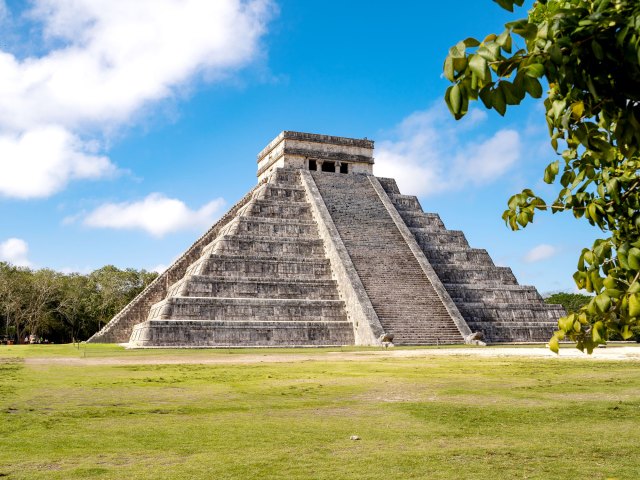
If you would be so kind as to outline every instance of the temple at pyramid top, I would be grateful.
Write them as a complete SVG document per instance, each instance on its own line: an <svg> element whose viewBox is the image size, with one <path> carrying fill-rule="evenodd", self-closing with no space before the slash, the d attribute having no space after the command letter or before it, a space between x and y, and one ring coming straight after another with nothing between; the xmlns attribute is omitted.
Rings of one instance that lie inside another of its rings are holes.
<svg viewBox="0 0 640 480"><path fill-rule="evenodd" d="M343 173L372 174L374 141L366 139L358 139L291 131L283 131L257 155L258 169L257 174L259 181L265 179L278 168L305 169L305 170Z"/></svg>

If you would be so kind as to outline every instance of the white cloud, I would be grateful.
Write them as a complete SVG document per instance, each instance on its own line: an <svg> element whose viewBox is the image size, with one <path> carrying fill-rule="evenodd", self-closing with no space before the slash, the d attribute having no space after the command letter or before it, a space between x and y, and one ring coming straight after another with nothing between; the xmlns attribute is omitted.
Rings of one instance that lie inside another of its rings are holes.
<svg viewBox="0 0 640 480"><path fill-rule="evenodd" d="M499 130L489 138L484 139L469 132L487 118L486 112L479 110L472 110L462 122L455 122L444 108L438 105L424 111L415 112L403 120L394 130L393 139L379 142L376 147L375 172L377 176L395 178L404 194L431 195L447 191L459 190L470 185L484 185L492 182L507 171L520 158L521 142L518 132L508 129Z"/></svg>
<svg viewBox="0 0 640 480"><path fill-rule="evenodd" d="M28 251L28 244L24 240L17 238L10 238L5 241L0 243L0 261L8 262L14 265L27 267L31 265L31 262L27 259Z"/></svg>
<svg viewBox="0 0 640 480"><path fill-rule="evenodd" d="M0 134L0 192L12 197L21 198L45 197L61 189L72 179L94 179L114 174L117 168L104 156L90 154L88 146L62 127L50 126L34 129L20 135Z"/></svg>
<svg viewBox="0 0 640 480"><path fill-rule="evenodd" d="M531 263L537 262L548 259L552 257L558 253L558 249L552 245L544 244L540 244L529 251L523 258L524 262Z"/></svg>
<svg viewBox="0 0 640 480"><path fill-rule="evenodd" d="M4 143L4 150L0 150L0 195L24 198L51 195L73 179L102 177L115 169L109 160L88 147L105 132L130 122L133 116L154 102L173 96L176 91L198 78L214 81L253 60L259 53L259 41L274 10L270 0L45 0L34 0L29 18L41 24L45 40L56 47L42 56L22 59L0 49L0 136ZM19 170L10 167L27 157L31 163L30 167L37 178L52 175L51 163L58 165L56 179L26 184ZM25 139L39 137L39 156L33 156ZM58 136L42 136L41 131L58 132ZM60 135L65 137L65 148L60 147Z"/></svg>
<svg viewBox="0 0 640 480"><path fill-rule="evenodd" d="M205 228L211 225L215 219L219 217L220 211L225 204L224 200L220 198L214 200L206 204L197 210L192 210L181 201L177 199L172 199L158 193L152 193L142 200L137 202L109 203L100 206L85 217L83 223L89 227L123 229L141 229L157 237L161 237L168 233L186 229Z"/></svg>

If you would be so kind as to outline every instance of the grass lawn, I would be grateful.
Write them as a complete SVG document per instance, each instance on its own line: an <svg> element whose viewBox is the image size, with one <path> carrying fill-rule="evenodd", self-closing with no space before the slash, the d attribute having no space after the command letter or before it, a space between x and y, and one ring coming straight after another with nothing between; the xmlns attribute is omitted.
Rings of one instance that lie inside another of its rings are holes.
<svg viewBox="0 0 640 480"><path fill-rule="evenodd" d="M116 346L89 345L78 350L70 346L26 346L0 347L0 477L12 479L59 479L82 478L115 479L420 479L604 478L640 479L640 363L568 359L478 358L471 356L434 356L399 358L363 355L361 361L330 359L331 350L125 350ZM191 359L231 358L227 363L209 364L186 363L150 364L143 360L169 358ZM104 364L65 364L63 359L80 357L104 359ZM269 357L292 353L293 361L271 362ZM250 354L261 358L251 362L234 361ZM121 365L109 361L127 357L130 363ZM349 440L355 434L362 440Z"/></svg>

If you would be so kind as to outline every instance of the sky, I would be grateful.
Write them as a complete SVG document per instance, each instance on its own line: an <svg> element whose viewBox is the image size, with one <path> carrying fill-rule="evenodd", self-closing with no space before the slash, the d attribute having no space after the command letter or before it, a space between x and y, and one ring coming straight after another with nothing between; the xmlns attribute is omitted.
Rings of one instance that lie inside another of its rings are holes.
<svg viewBox="0 0 640 480"><path fill-rule="evenodd" d="M476 104L460 123L451 118L442 99L448 82L440 75L448 48L468 36L481 37L502 31L504 23L525 15L525 9L510 15L491 0L460 0L454 3L405 0L393 3L379 1L221 0L0 0L0 260L23 266L86 273L109 264L122 268L165 269L256 183L256 154L283 129L375 140L375 175L396 178L403 193L417 195L425 211L439 213L447 228L463 231L472 247L487 249L496 264L511 267L520 283L535 286L543 293L576 290L571 277L580 251L602 233L568 215L540 214L526 230L511 232L500 218L509 196L528 186L550 199L558 188L541 182L544 167L556 158L548 142L542 104L529 100L503 117Z"/></svg>

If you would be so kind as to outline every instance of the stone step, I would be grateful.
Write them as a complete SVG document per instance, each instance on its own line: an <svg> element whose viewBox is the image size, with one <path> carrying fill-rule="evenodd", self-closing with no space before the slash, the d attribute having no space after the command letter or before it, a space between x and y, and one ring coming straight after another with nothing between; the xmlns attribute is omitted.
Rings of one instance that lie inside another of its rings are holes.
<svg viewBox="0 0 640 480"><path fill-rule="evenodd" d="M505 342L548 342L556 329L557 325L550 323L542 323L514 322L498 324L494 322L474 322L468 324L473 331L482 332L484 336L483 341L488 343Z"/></svg>
<svg viewBox="0 0 640 480"><path fill-rule="evenodd" d="M217 238L203 250L203 255L227 253L234 255L244 255L297 256L324 258L325 254L323 242L319 239L276 237L269 237L253 235L225 235Z"/></svg>
<svg viewBox="0 0 640 480"><path fill-rule="evenodd" d="M433 267L441 281L445 284L455 284L480 283L489 282L488 285L497 285L501 284L510 285L516 285L517 282L510 268L506 267L465 265L442 265L434 264Z"/></svg>
<svg viewBox="0 0 640 480"><path fill-rule="evenodd" d="M393 194L388 194L391 200L398 211L409 210L416 210L422 213L422 208L419 201L416 196L411 195Z"/></svg>
<svg viewBox="0 0 640 480"><path fill-rule="evenodd" d="M302 322L250 321L226 321L204 320L197 321L151 320L136 325L130 341L137 346L202 347L276 347L325 346L341 346L354 344L353 325L349 322Z"/></svg>
<svg viewBox="0 0 640 480"><path fill-rule="evenodd" d="M155 304L151 307L148 320L165 320L169 319L178 320L223 320L228 322L237 321L247 322L247 320L262 321L306 322L310 321L335 322L347 322L343 301L327 300L269 299L243 298L185 297L171 297Z"/></svg>
<svg viewBox="0 0 640 480"><path fill-rule="evenodd" d="M457 305L462 314L468 322L478 322L490 320L495 323L508 321L525 322L547 322L551 321L556 322L563 312L556 307L540 302L518 303L520 304L508 303L495 303L491 304L462 302Z"/></svg>
<svg viewBox="0 0 640 480"><path fill-rule="evenodd" d="M506 285L502 284L489 286L482 284L444 284L444 286L455 303L467 302L468 303L516 303L542 301L542 298L534 287L530 286L512 285Z"/></svg>
<svg viewBox="0 0 640 480"><path fill-rule="evenodd" d="M435 231L446 230L444 224L438 214L430 213L425 213L421 211L405 210L398 210L406 225L411 228L425 228L431 231Z"/></svg>
<svg viewBox="0 0 640 480"><path fill-rule="evenodd" d="M466 248L458 248L456 249L424 249L423 252L432 265L438 264L447 265L447 264L454 265L464 264L482 266L494 266L494 264L486 250L482 249Z"/></svg>
<svg viewBox="0 0 640 480"><path fill-rule="evenodd" d="M312 220L312 217L309 204L304 201L297 201L278 199L255 199L239 211L239 215L251 217L286 219Z"/></svg>
<svg viewBox="0 0 640 480"><path fill-rule="evenodd" d="M297 170L284 168L278 168L270 178L269 183L282 184L291 185L289 186L301 185L301 181L299 173Z"/></svg>
<svg viewBox="0 0 640 480"><path fill-rule="evenodd" d="M337 283L333 280L282 280L251 278L234 279L195 275L183 279L177 282L170 288L168 296L184 296L238 298L270 298L277 299L281 298L319 300L339 300L337 289Z"/></svg>
<svg viewBox="0 0 640 480"><path fill-rule="evenodd" d="M419 228L413 227L409 229L414 235L417 242L423 250L431 248L435 246L449 245L450 246L459 246L470 247L462 231L452 230L432 230L425 228Z"/></svg>
<svg viewBox="0 0 640 480"><path fill-rule="evenodd" d="M247 235L255 234L255 235L302 238L318 238L317 228L315 223L311 220L285 219L269 218L251 217L248 216L235 218L220 235L228 234Z"/></svg>
<svg viewBox="0 0 640 480"><path fill-rule="evenodd" d="M388 195L397 194L401 193L396 182L394 178L390 178L376 177Z"/></svg>
<svg viewBox="0 0 640 480"><path fill-rule="evenodd" d="M319 259L300 257L289 257L285 258L250 255L237 255L221 254L201 258L189 267L186 275L210 275L237 278L251 277L256 278L291 279L307 280L320 279L326 280L331 278L330 262L326 259Z"/></svg>
<svg viewBox="0 0 640 480"><path fill-rule="evenodd" d="M269 182L262 191L259 198L266 199L283 199L297 201L305 201L306 199L305 189L300 186L293 185L282 183L273 183Z"/></svg>

